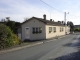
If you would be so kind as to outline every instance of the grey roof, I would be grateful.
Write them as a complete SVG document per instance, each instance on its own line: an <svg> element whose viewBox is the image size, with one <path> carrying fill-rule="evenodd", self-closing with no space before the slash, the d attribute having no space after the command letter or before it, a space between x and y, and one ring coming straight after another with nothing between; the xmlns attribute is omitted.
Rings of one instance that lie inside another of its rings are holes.
<svg viewBox="0 0 80 60"><path fill-rule="evenodd" d="M80 28L80 25L76 25L73 27L77 28Z"/></svg>
<svg viewBox="0 0 80 60"><path fill-rule="evenodd" d="M33 19L34 18L48 25L60 26L64 26L64 24L59 23L61 22L56 22L48 20L45 20L41 18L33 17L29 19L22 23L23 24Z"/></svg>

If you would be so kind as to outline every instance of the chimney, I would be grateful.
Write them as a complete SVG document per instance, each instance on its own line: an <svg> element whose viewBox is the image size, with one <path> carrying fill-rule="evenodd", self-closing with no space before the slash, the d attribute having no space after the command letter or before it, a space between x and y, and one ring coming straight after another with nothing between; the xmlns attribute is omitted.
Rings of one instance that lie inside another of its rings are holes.
<svg viewBox="0 0 80 60"><path fill-rule="evenodd" d="M46 19L46 15L44 13L43 18L45 21Z"/></svg>
<svg viewBox="0 0 80 60"><path fill-rule="evenodd" d="M49 20L52 21L52 19Z"/></svg>
<svg viewBox="0 0 80 60"><path fill-rule="evenodd" d="M58 21L58 23L61 23L61 21Z"/></svg>

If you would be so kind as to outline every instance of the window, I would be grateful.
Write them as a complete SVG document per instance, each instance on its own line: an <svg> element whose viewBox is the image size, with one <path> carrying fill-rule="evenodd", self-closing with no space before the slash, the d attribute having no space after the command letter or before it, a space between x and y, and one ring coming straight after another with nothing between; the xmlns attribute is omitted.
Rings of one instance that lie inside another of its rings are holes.
<svg viewBox="0 0 80 60"><path fill-rule="evenodd" d="M60 32L61 32L65 29L63 27L60 27Z"/></svg>
<svg viewBox="0 0 80 60"><path fill-rule="evenodd" d="M53 32L52 31L52 27L49 27L49 33Z"/></svg>
<svg viewBox="0 0 80 60"><path fill-rule="evenodd" d="M60 26L60 32L62 32L62 28Z"/></svg>
<svg viewBox="0 0 80 60"><path fill-rule="evenodd" d="M32 29L32 33L35 34L42 33L42 28L40 27L33 27Z"/></svg>
<svg viewBox="0 0 80 60"><path fill-rule="evenodd" d="M42 29L43 28L39 27L39 33L42 33Z"/></svg>
<svg viewBox="0 0 80 60"><path fill-rule="evenodd" d="M64 31L64 28L62 26L62 31Z"/></svg>
<svg viewBox="0 0 80 60"><path fill-rule="evenodd" d="M53 32L56 32L56 27L53 27Z"/></svg>
<svg viewBox="0 0 80 60"><path fill-rule="evenodd" d="M38 33L38 28L36 28L36 33Z"/></svg>
<svg viewBox="0 0 80 60"><path fill-rule="evenodd" d="M33 26L32 31L32 33L35 34L36 32L35 28Z"/></svg>

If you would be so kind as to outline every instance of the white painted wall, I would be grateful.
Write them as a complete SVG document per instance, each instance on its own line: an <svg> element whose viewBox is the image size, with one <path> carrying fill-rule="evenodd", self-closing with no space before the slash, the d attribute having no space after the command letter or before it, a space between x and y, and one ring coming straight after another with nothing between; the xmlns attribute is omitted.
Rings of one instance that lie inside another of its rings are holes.
<svg viewBox="0 0 80 60"><path fill-rule="evenodd" d="M25 27L29 27L30 29L30 40L37 40L42 39L46 39L46 37L45 33L46 35L45 30L45 24L42 22L38 20L34 19L33 19L28 22L23 24L22 27L22 40L23 40L27 39L25 37L25 32L26 34L25 29ZM32 27L42 27L42 33L38 34L33 34L32 31Z"/></svg>

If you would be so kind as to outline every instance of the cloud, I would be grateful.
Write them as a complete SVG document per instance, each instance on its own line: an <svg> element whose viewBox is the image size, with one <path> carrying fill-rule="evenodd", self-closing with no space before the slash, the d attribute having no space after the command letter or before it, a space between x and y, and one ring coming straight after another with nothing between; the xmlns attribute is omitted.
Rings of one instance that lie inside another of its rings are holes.
<svg viewBox="0 0 80 60"><path fill-rule="evenodd" d="M47 19L50 19L50 12L44 8L43 10L43 8L41 9L36 6L34 6L28 3L23 0L24 1L20 0L15 1L17 0L11 0L7 1L1 0L0 4L1 3L2 3L7 6L9 7L5 8L0 8L0 18L4 18L9 16L9 18L10 16L12 20L23 22L24 20L24 18L28 17L29 18L33 16L40 17L42 18L44 13L45 14L47 15ZM51 17L53 15L55 20L56 18L55 17L60 18L56 16L60 14L59 13L51 12ZM55 14L55 15L54 16L54 14Z"/></svg>
<svg viewBox="0 0 80 60"><path fill-rule="evenodd" d="M11 16L11 19L22 22L23 21L25 17L29 17L34 16L41 17L43 15L41 14L48 13L45 9L41 9L35 6L31 6L33 5L27 3L27 1L25 4L25 1L19 0L15 1L17 0L13 0L5 1L5 2L2 0L1 1L0 3L2 3L7 6L10 6L6 8L0 8L0 18L4 18L9 16L10 18ZM20 1L20 2L19 3L19 1Z"/></svg>
<svg viewBox="0 0 80 60"><path fill-rule="evenodd" d="M0 0L0 20L2 18L9 17L12 19L10 20L20 21L18 22L23 22L24 20L24 18L29 18L33 16L43 18L43 14L46 14L47 15L47 19L51 19L50 18L54 20L55 21L61 20L60 21L64 20L64 13L61 13L47 6L43 6L46 4L43 5L43 3L39 3L40 4L42 4L40 6L36 4L38 4L38 3L34 3L37 5L35 5L31 3L28 2L28 0L7 0L9 1L5 0ZM71 12L69 13L73 15L74 13L76 16L80 16L79 5L80 5L78 2L75 6L74 3L72 1L68 0L61 0L61 2L65 2L67 3L63 4L64 6L63 7L65 6L65 8L63 8L60 6L61 7L56 7L55 5L53 6L57 8L57 9L61 8L63 9L59 9L62 11L66 11ZM75 18L74 20L74 17L72 16L68 16L67 20L73 21L75 24L79 24L80 23L75 21L75 19L80 20L78 19L80 18ZM50 1L54 1L52 0L48 1L50 0L43 0L49 3L50 5ZM53 2L55 3L56 0Z"/></svg>

